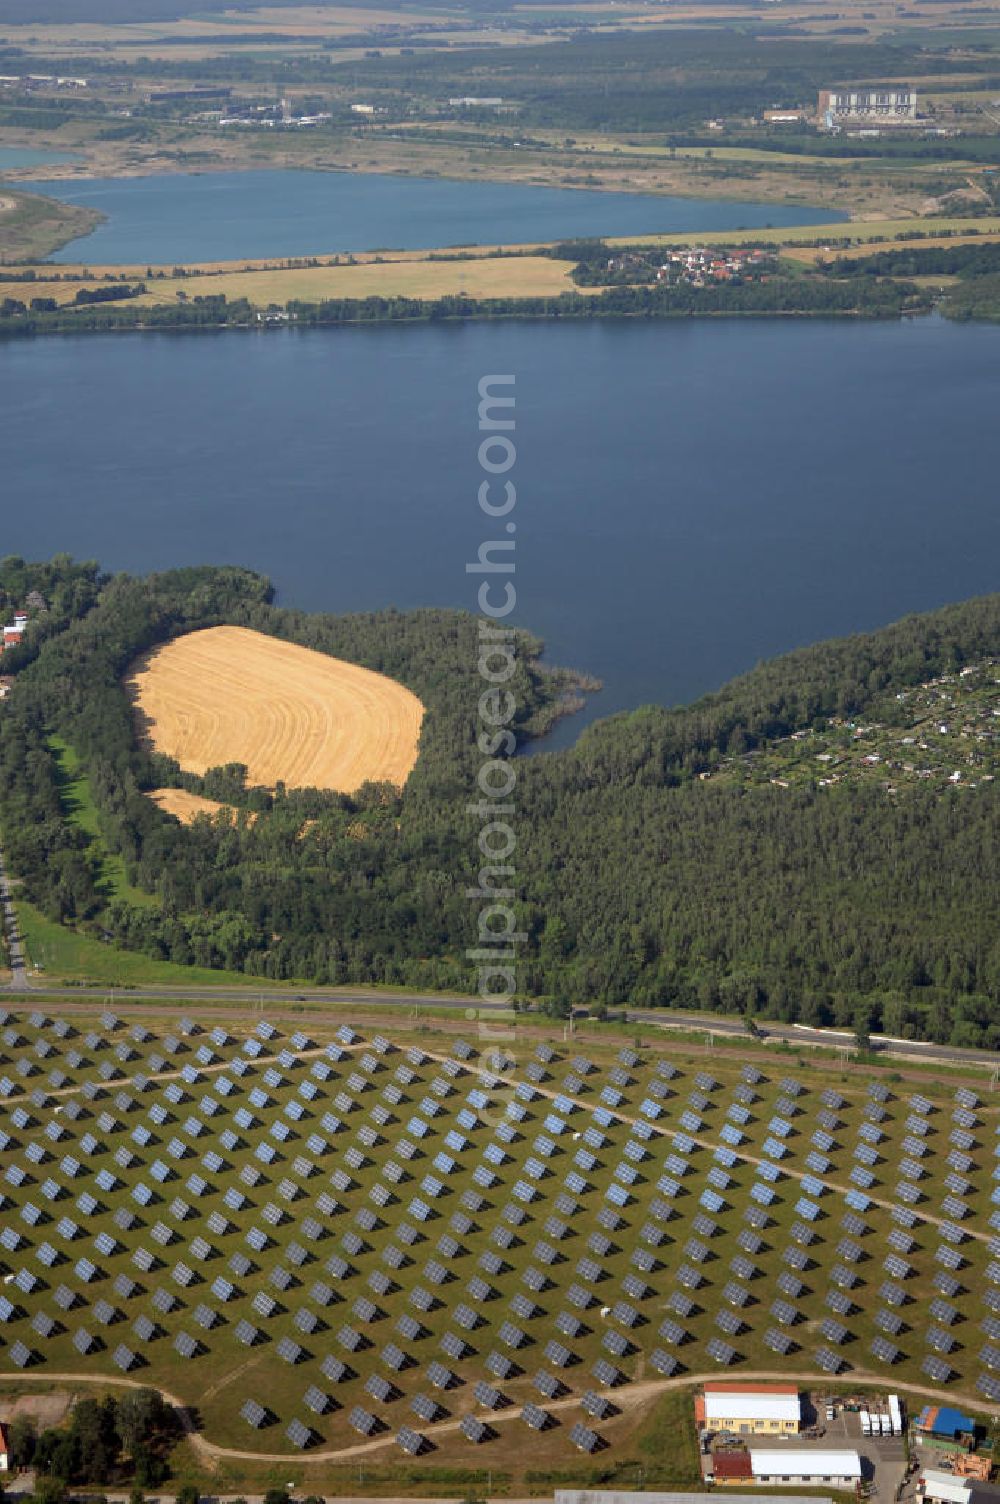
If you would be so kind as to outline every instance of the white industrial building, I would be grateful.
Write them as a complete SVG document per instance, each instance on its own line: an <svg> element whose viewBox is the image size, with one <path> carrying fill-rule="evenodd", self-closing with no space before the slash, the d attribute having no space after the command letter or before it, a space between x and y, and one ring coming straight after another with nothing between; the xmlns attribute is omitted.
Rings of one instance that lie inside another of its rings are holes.
<svg viewBox="0 0 1000 1504"><path fill-rule="evenodd" d="M962 1477L950 1472L926 1468L918 1478L917 1500L926 1500L930 1504L1000 1504L1000 1488L971 1477Z"/></svg>
<svg viewBox="0 0 1000 1504"><path fill-rule="evenodd" d="M862 1477L861 1458L856 1450L816 1450L789 1447L785 1448L758 1449L751 1448L750 1457L753 1480L756 1485L774 1485L782 1487L798 1485L826 1485L839 1489L853 1489Z"/></svg>
<svg viewBox="0 0 1000 1504"><path fill-rule="evenodd" d="M626 1490L558 1490L554 1492L553 1504L705 1504L708 1496L704 1493L666 1492L634 1492ZM783 1493L774 1499L773 1504L833 1504L833 1500L828 1496L805 1495L799 1496ZM725 1504L768 1504L768 1496L756 1489L753 1493L726 1493Z"/></svg>
<svg viewBox="0 0 1000 1504"><path fill-rule="evenodd" d="M797 1385L754 1385L720 1382L707 1382L695 1403L696 1420L701 1428L711 1431L725 1431L741 1434L765 1433L787 1435L795 1435L800 1427L800 1401Z"/></svg>

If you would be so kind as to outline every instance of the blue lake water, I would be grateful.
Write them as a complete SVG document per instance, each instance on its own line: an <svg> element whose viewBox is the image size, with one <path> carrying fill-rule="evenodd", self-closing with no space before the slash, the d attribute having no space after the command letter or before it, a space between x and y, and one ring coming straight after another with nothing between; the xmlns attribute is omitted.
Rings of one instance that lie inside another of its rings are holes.
<svg viewBox="0 0 1000 1504"><path fill-rule="evenodd" d="M64 262L161 263L320 254L389 248L423 248L465 244L520 243L586 235L720 230L829 222L844 216L814 208L522 186L512 184L294 170L279 170L40 182L36 189L69 202L95 207L108 217L93 233L62 248L53 259Z"/></svg>
<svg viewBox="0 0 1000 1504"><path fill-rule="evenodd" d="M516 579L520 620L546 637L550 658L587 669L606 681L586 715L697 696L768 655L1000 587L1000 510L995 503L1000 454L1000 329L927 319L898 323L771 321L494 323L256 334L79 336L0 345L0 410L4 415L3 551L38 557L62 550L136 572L207 560L238 562L271 574L285 603L332 611L439 604L474 608L477 581L464 572L484 538L507 536L477 509L477 383L487 373L516 374ZM570 739L586 718L577 716L557 733Z"/></svg>
<svg viewBox="0 0 1000 1504"><path fill-rule="evenodd" d="M64 151L55 151L16 147L0 147L0 174L6 169L16 169L46 166L79 160L79 153L68 150Z"/></svg>

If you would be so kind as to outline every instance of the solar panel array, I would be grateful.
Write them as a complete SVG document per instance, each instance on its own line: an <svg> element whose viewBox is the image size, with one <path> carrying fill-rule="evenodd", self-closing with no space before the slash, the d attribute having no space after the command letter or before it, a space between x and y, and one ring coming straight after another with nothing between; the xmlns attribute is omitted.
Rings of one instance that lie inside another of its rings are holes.
<svg viewBox="0 0 1000 1504"><path fill-rule="evenodd" d="M435 1396L471 1382L484 1417L467 1416L461 1437L478 1447L495 1435L486 1418L508 1404L497 1384L521 1377L543 1401L581 1394L592 1407L645 1363L659 1375L799 1350L800 1323L816 1318L825 1346L802 1355L831 1374L873 1357L944 1386L963 1379L986 1395L1000 1356L1000 1243L991 1249L973 1211L990 1168L977 1144L978 1100L963 1087L949 1105L919 1094L898 1103L882 1082L867 1100L745 1068L715 1077L629 1050L608 1066L544 1047L515 1080L491 1074L468 1045L399 1051L383 1035L367 1043L347 1026L333 1046L261 1024L247 1040L185 1020L172 1035L102 1023L103 1034L42 1017L16 1021L21 1044L0 1043L4 1159L0 1360L13 1369L84 1358L95 1373L170 1368L177 1387L204 1362L236 1368L242 1347L260 1349L252 1393L227 1395L226 1414L292 1452L342 1436L391 1430L407 1456L433 1447L434 1425L446 1412ZM987 1344L958 1341L949 1331L979 1299ZM49 1079L29 1096L13 1079L29 1050ZM567 1437L585 1453L603 1444L589 1423L568 1423ZM520 1413L529 1429L553 1429L559 1417L531 1402ZM853 1341L865 1312L878 1335L862 1344ZM931 1279L936 1296L925 1307L909 1295ZM405 1408L428 1432L404 1424ZM583 1406L588 1422L607 1412Z"/></svg>

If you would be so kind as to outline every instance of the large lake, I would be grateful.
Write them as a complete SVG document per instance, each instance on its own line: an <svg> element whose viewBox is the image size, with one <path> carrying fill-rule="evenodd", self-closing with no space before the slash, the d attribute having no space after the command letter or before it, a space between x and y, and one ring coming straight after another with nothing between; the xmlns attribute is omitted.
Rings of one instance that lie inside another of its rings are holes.
<svg viewBox="0 0 1000 1504"><path fill-rule="evenodd" d="M550 658L591 670L607 683L588 714L696 696L767 655L999 587L1000 329L927 320L880 324L790 321L503 323L249 334L55 337L0 345L0 412L4 414L2 550L38 557L61 549L135 572L200 561L237 561L271 574L284 602L333 611L439 604L474 607L476 583L464 566L492 531L477 508L477 382L487 372L517 375L517 581L521 621L546 636ZM584 722L579 716L558 733L565 740Z"/></svg>
<svg viewBox="0 0 1000 1504"><path fill-rule="evenodd" d="M723 230L832 222L845 216L815 208L547 188L490 182L469 182L298 170L275 170L135 178L53 181L22 185L64 200L96 208L108 217L93 233L64 247L53 259L72 263L84 256L93 263L167 263L317 254L391 248L423 248L465 244L524 243L584 235Z"/></svg>
<svg viewBox="0 0 1000 1504"><path fill-rule="evenodd" d="M31 168L66 163L79 160L79 154L70 150L56 151L28 148L0 146L0 175L6 169L15 169Z"/></svg>

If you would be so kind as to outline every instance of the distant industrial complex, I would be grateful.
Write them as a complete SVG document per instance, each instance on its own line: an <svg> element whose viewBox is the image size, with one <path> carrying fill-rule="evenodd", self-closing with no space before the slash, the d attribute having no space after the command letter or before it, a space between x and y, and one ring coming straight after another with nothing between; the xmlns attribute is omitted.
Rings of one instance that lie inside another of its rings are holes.
<svg viewBox="0 0 1000 1504"><path fill-rule="evenodd" d="M820 122L830 129L849 122L871 122L881 124L901 123L917 120L917 93L909 87L882 87L872 88L837 88L820 91L818 103L818 115Z"/></svg>

